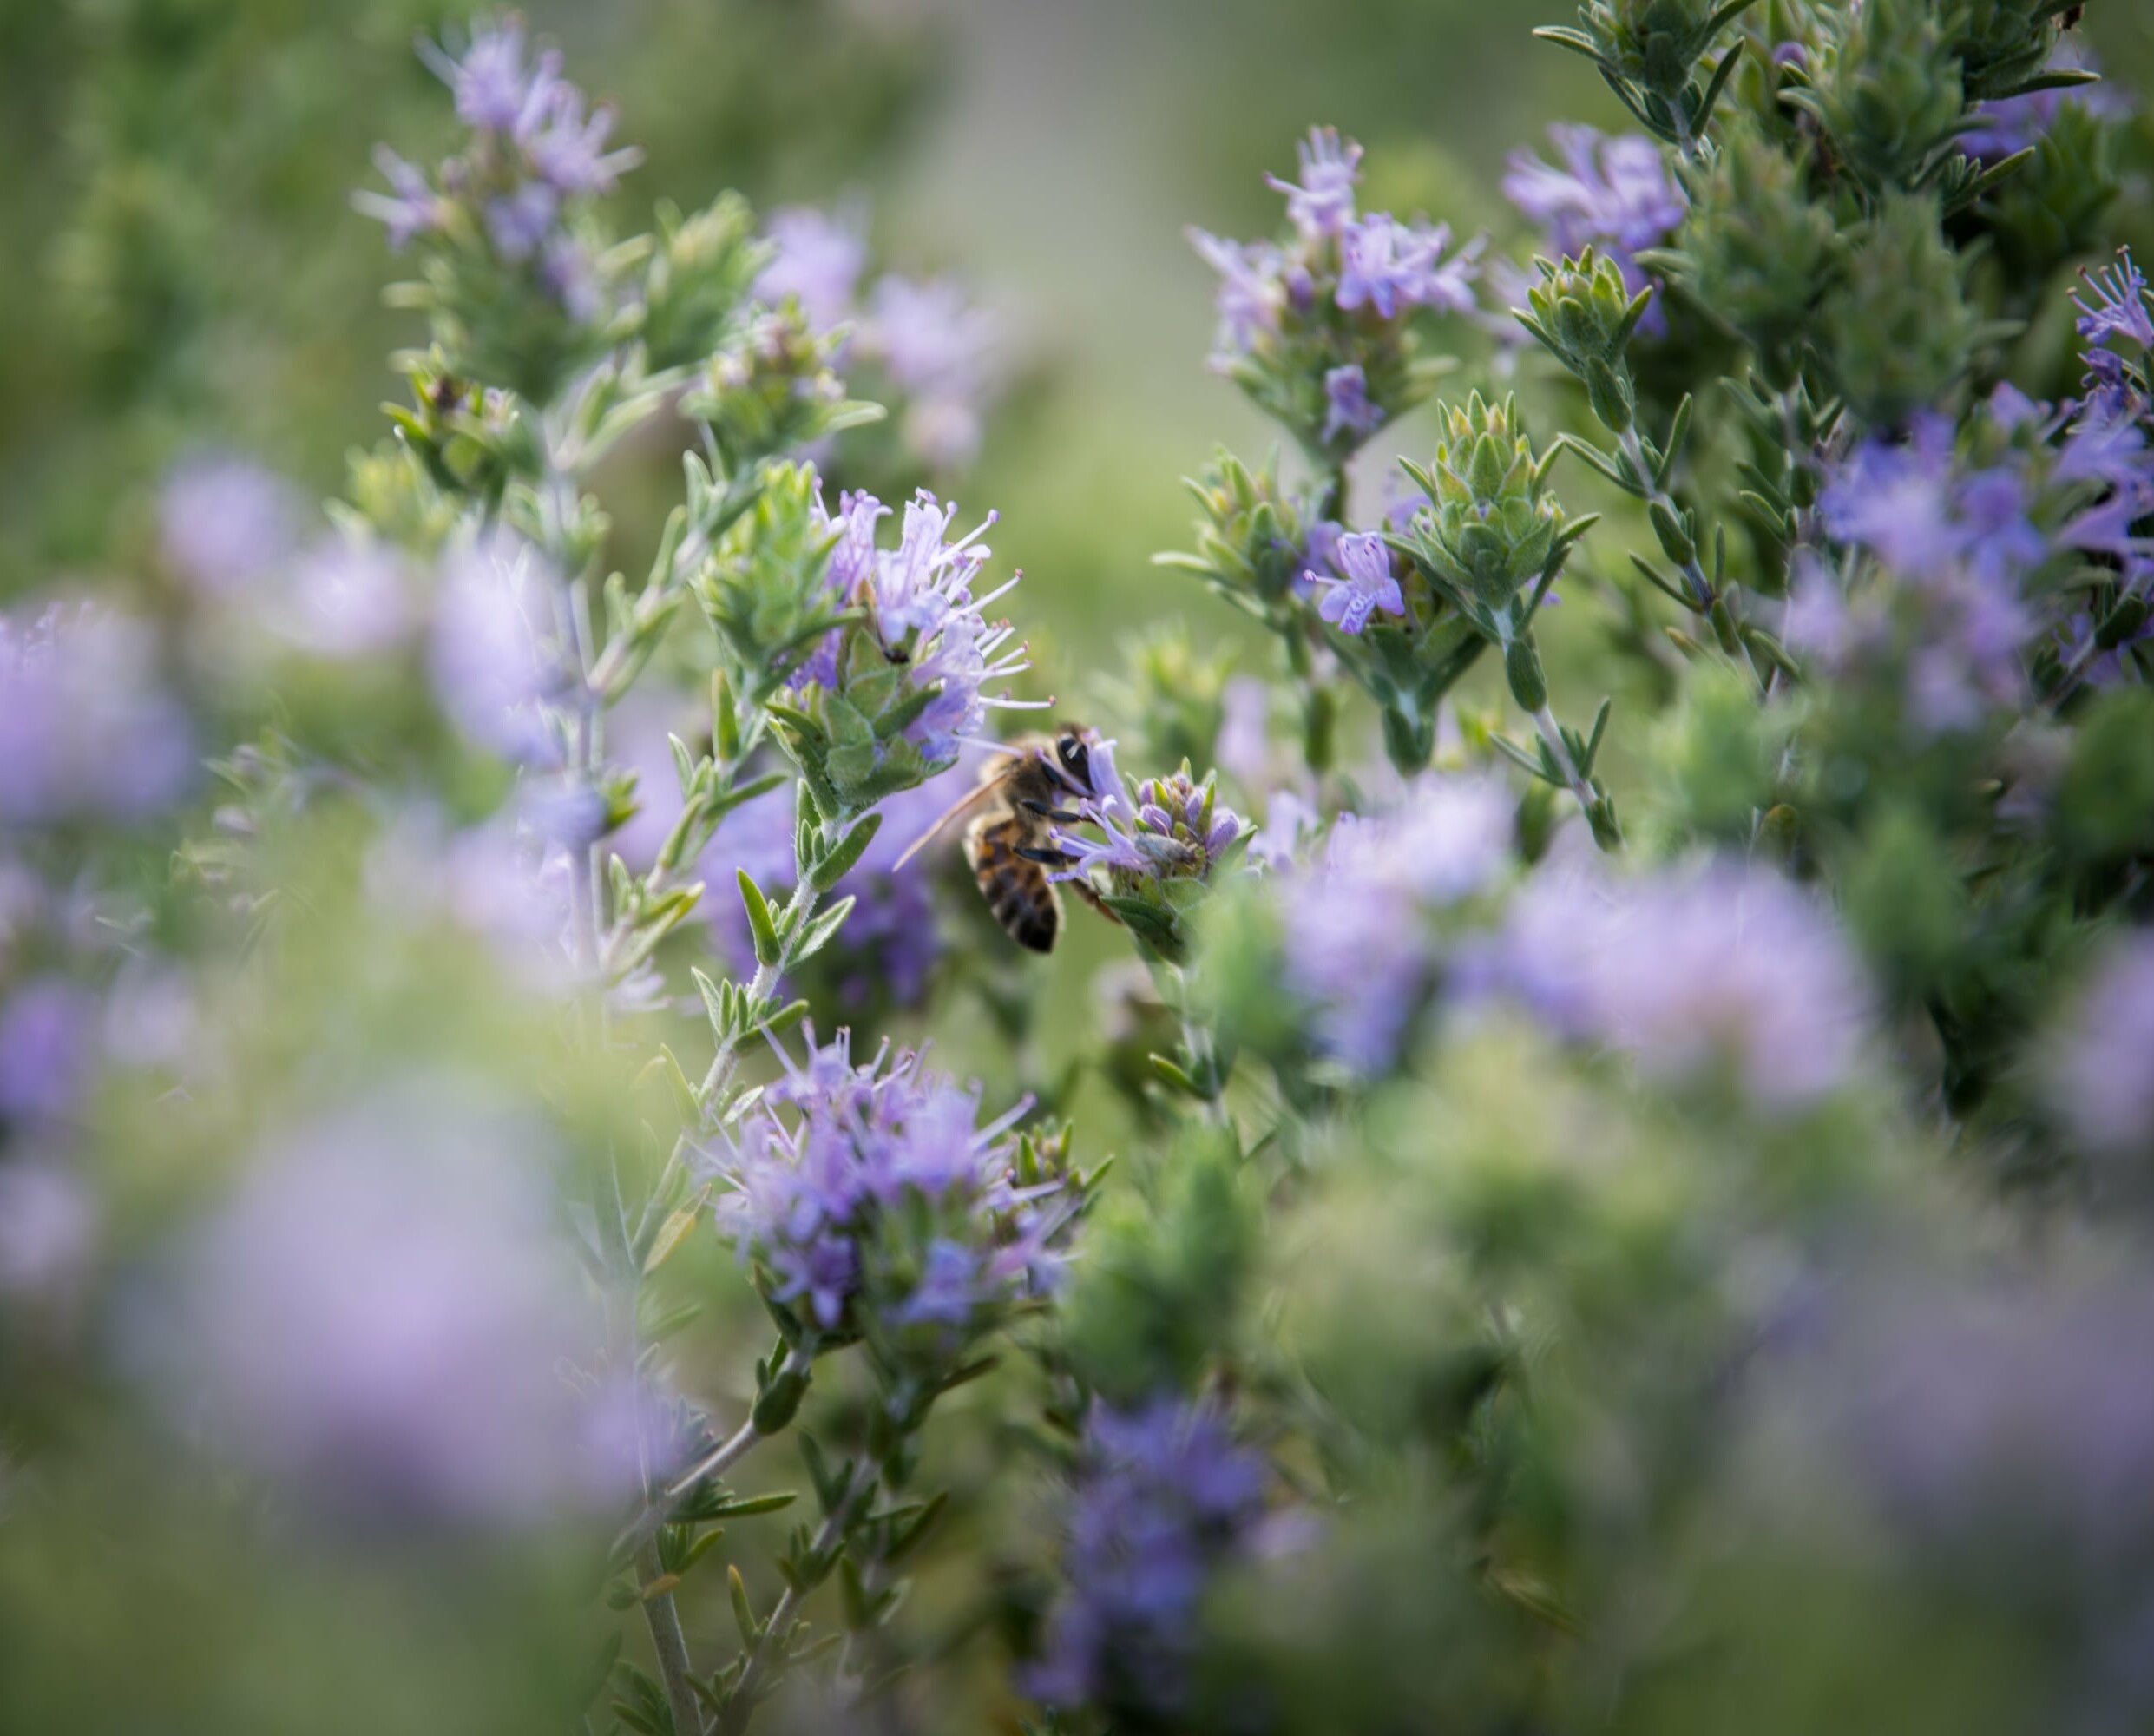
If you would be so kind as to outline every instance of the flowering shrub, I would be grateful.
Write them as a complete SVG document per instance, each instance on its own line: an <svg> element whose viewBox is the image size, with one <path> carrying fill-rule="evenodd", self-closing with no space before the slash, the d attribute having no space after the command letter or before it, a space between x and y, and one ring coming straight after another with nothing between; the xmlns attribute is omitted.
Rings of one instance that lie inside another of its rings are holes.
<svg viewBox="0 0 2154 1736"><path fill-rule="evenodd" d="M1191 486L1201 516L1155 595L1252 628L1267 674L1164 633L1093 688L1105 712L1032 731L1034 602L942 480L993 447L1008 332L953 284L875 268L860 209L755 211L736 193L623 232L638 149L518 19L422 42L461 132L431 164L384 146L354 201L404 270L404 395L324 516L266 470L198 456L167 477L140 586L60 589L0 616L0 1722L25 1728L1028 1729L1038 1732L1809 1731L1825 1707L1893 1729L2131 1731L2154 1722L2154 1321L2144 1278L2154 1147L2154 289L2111 232L2127 195L2130 100L2094 82L2072 6L2035 0L1593 0L1539 35L1591 63L1638 131L1560 124L1501 181L1533 244L1363 207L1382 155L1321 126L1306 134L1269 240L1189 236L1218 280L1213 365L1286 437L1260 462L1221 450ZM680 478L660 512L624 474L656 450ZM1061 1009L1072 953L1100 992ZM1411 447L1372 491L1380 437Z"/></svg>

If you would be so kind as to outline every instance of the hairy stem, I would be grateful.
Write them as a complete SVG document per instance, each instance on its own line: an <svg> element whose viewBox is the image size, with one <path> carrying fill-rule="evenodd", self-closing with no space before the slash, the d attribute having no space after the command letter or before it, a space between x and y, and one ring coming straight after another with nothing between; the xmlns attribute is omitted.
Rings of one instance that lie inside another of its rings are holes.
<svg viewBox="0 0 2154 1736"><path fill-rule="evenodd" d="M1682 514L1678 503L1655 481L1655 468L1649 464L1635 424L1617 436L1621 450L1633 470L1649 507L1658 505L1680 521ZM1679 565L1698 614L1707 617L1722 599L1695 554ZM1738 634L1735 642L1762 694L1770 691L1770 684L1759 668L1747 644L1742 641Z"/></svg>
<svg viewBox="0 0 2154 1736"><path fill-rule="evenodd" d="M1597 843L1606 852L1612 847L1602 838L1599 827L1593 825L1593 816L1599 799L1578 768L1549 707L1543 705L1531 714L1538 734L1592 828Z"/></svg>
<svg viewBox="0 0 2154 1736"><path fill-rule="evenodd" d="M817 905L819 897L808 875L801 876L778 923L786 937L779 958L772 963L759 965L746 990L752 1004L770 999L785 971L798 961L795 953L798 940ZM714 1123L722 1109L739 1062L739 1035L730 1033L721 1037L699 1091L706 1126Z"/></svg>

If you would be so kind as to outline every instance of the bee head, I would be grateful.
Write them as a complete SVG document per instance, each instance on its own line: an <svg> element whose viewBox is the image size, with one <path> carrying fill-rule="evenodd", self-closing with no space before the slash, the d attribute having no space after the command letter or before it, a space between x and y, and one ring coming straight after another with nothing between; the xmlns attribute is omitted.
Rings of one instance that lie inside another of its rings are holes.
<svg viewBox="0 0 2154 1736"><path fill-rule="evenodd" d="M1066 726L1059 732L1054 745L1053 755L1058 771L1076 787L1089 794L1091 788L1090 754L1085 732L1073 726Z"/></svg>

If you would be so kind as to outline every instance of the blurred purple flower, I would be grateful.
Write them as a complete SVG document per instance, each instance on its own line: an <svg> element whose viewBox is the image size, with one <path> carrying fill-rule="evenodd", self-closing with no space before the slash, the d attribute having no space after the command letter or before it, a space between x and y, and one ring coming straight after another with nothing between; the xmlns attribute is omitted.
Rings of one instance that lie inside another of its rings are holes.
<svg viewBox="0 0 2154 1736"><path fill-rule="evenodd" d="M1633 1053L1644 1071L1663 1078L1689 1078L1728 1063L1755 1102L1770 1111L1797 1110L1842 1086L1855 1072L1868 1029L1871 1000L1854 954L1828 913L1791 883L1763 869L1723 862L1617 884L1590 874L1542 877L1514 905L1490 977L1566 1036L1606 1042Z"/></svg>
<svg viewBox="0 0 2154 1736"><path fill-rule="evenodd" d="M1406 1027L1435 977L1441 959L1427 930L1429 914L1489 888L1508 867L1515 832L1515 804L1498 779L1429 777L1415 783L1401 807L1376 819L1341 815L1319 860L1300 870L1284 865L1279 884L1288 984L1311 1006L1319 1045L1328 1055L1359 1071L1377 1072L1395 1059Z"/></svg>
<svg viewBox="0 0 2154 1736"><path fill-rule="evenodd" d="M555 188L544 183L536 181L523 183L511 192L486 203L485 214L488 233L497 253L507 261L518 264L535 255L552 234L560 210L560 195Z"/></svg>
<svg viewBox="0 0 2154 1736"><path fill-rule="evenodd" d="M2154 934L2131 932L2118 936L2057 1036L2049 1062L2050 1095L2083 1145L2097 1152L2118 1154L2154 1153Z"/></svg>
<svg viewBox="0 0 2154 1736"><path fill-rule="evenodd" d="M78 1175L49 1159L35 1157L0 1163L0 1296L17 1300L54 1301L73 1288L89 1263L96 1240L97 1213L94 1200Z"/></svg>
<svg viewBox="0 0 2154 1736"><path fill-rule="evenodd" d="M920 282L890 274L877 283L862 343L910 397L903 429L910 442L932 466L949 468L969 463L979 450L984 410L1000 365L1002 322L992 311L975 304L958 283L946 279Z"/></svg>
<svg viewBox="0 0 2154 1736"><path fill-rule="evenodd" d="M0 615L0 825L31 827L99 819L124 823L145 819L181 798L193 780L195 763L190 720L158 680L154 641L143 625L90 605L55 605L30 621Z"/></svg>
<svg viewBox="0 0 2154 1736"><path fill-rule="evenodd" d="M834 215L811 207L793 207L773 211L765 222L765 234L776 249L775 256L757 279L752 293L767 305L775 306L789 295L797 298L811 328L824 332L854 317L860 284L868 260L867 242L856 217Z"/></svg>
<svg viewBox="0 0 2154 1736"><path fill-rule="evenodd" d="M609 1504L636 1486L633 1465L591 1449L614 1435L560 1372L564 1360L595 1348L599 1324L573 1262L548 1232L552 1207L542 1179L550 1144L544 1129L517 1115L439 1092L402 1090L295 1129L269 1144L225 1206L187 1241L165 1345L177 1400L240 1460L289 1483L313 1505L333 1514L430 1522L525 1525L566 1509Z"/></svg>
<svg viewBox="0 0 2154 1736"><path fill-rule="evenodd" d="M627 147L608 153L604 147L617 119L611 107L601 104L585 115L583 94L574 85L562 80L551 86L535 123L525 130L524 146L529 162L542 181L567 197L612 193L621 175L640 164L644 155L639 147Z"/></svg>
<svg viewBox="0 0 2154 1736"><path fill-rule="evenodd" d="M1264 336L1277 332L1286 295L1281 275L1283 262L1276 248L1265 243L1243 245L1192 227L1185 232L1192 247L1221 278L1217 303L1219 323L1214 345L1213 365L1223 369L1249 353Z"/></svg>
<svg viewBox="0 0 2154 1736"><path fill-rule="evenodd" d="M375 655L399 645L412 631L415 615L400 560L386 545L351 536L332 535L317 542L297 562L288 592L273 602L266 611L273 628L309 651L338 659Z"/></svg>
<svg viewBox="0 0 2154 1736"><path fill-rule="evenodd" d="M208 455L183 462L168 475L160 498L161 539L165 557L191 584L207 595L227 598L240 595L295 551L306 516L304 499L294 487L263 467L245 459Z"/></svg>
<svg viewBox="0 0 2154 1736"><path fill-rule="evenodd" d="M354 209L384 224L391 250L400 253L417 237L441 227L448 207L422 170L384 146L378 146L373 155L374 163L392 190L387 194L362 187L350 196Z"/></svg>
<svg viewBox="0 0 2154 1736"><path fill-rule="evenodd" d="M2147 1499L2146 1469L2154 1463L2154 1291L2140 1281L2111 1282L2074 1290L1908 1282L1842 1302L1840 1325L1809 1368L1789 1371L1784 1401L1827 1436L1901 1535L1921 1544L1977 1548L1993 1540L2075 1577L2089 1560L2129 1558L2154 1542L2154 1505Z"/></svg>
<svg viewBox="0 0 2154 1736"><path fill-rule="evenodd" d="M1328 370L1323 379L1328 413L1320 437L1327 444L1345 435L1359 439L1382 427L1385 418L1383 411L1368 399L1365 371L1356 363Z"/></svg>
<svg viewBox="0 0 2154 1736"><path fill-rule="evenodd" d="M1083 1458L1066 1520L1061 1568L1067 1589L1050 1620L1045 1654L1028 1676L1028 1690L1047 1705L1090 1704L1108 1711L1152 1719L1172 1715L1185 1703L1199 1606L1212 1575L1250 1550L1263 1519L1265 1470L1262 1457L1236 1443L1224 1418L1210 1406L1162 1397L1139 1410L1120 1414L1096 1402L1087 1422Z"/></svg>
<svg viewBox="0 0 2154 1736"><path fill-rule="evenodd" d="M1448 226L1402 225L1387 214L1376 214L1349 224L1341 237L1342 268L1335 299L1340 310L1352 312L1367 306L1385 319L1396 319L1402 307L1425 306L1455 312L1468 312L1476 306L1470 284L1478 274L1476 261L1484 242L1477 240L1446 260L1443 256L1452 239Z"/></svg>
<svg viewBox="0 0 2154 1736"><path fill-rule="evenodd" d="M431 641L431 663L436 690L445 710L468 736L508 758L542 765L558 758L558 748L539 712L540 702L559 693L564 678L550 651L550 625L535 556L526 546L505 536L491 536L459 546L443 560Z"/></svg>
<svg viewBox="0 0 2154 1736"><path fill-rule="evenodd" d="M1288 216L1306 240L1312 242L1340 235L1355 215L1355 187L1363 151L1359 143L1342 140L1334 128L1317 128L1297 148L1301 179L1299 185L1267 174L1267 185L1287 196Z"/></svg>
<svg viewBox="0 0 2154 1736"><path fill-rule="evenodd" d="M98 1010L96 998L83 986L60 977L45 976L16 988L0 1008L0 1116L14 1123L62 1121L75 1112L93 1067Z"/></svg>

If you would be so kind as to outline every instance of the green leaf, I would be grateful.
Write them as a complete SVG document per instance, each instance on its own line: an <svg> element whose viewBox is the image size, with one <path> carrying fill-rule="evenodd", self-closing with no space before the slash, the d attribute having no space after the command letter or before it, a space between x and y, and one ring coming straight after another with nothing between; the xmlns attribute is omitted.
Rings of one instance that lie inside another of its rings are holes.
<svg viewBox="0 0 2154 1736"><path fill-rule="evenodd" d="M810 881L818 892L828 892L857 865L882 827L883 814L872 812L854 825L815 866Z"/></svg>
<svg viewBox="0 0 2154 1736"><path fill-rule="evenodd" d="M791 962L797 963L812 957L832 939L846 920L856 903L855 898L849 896L817 916L808 924L791 950Z"/></svg>
<svg viewBox="0 0 2154 1736"><path fill-rule="evenodd" d="M746 870L737 869L737 878L752 930L755 954L759 964L767 967L777 967L782 956L778 937L767 900Z"/></svg>

